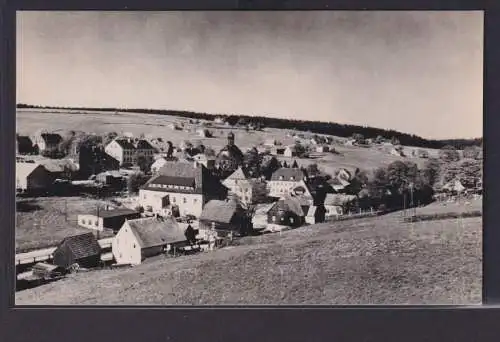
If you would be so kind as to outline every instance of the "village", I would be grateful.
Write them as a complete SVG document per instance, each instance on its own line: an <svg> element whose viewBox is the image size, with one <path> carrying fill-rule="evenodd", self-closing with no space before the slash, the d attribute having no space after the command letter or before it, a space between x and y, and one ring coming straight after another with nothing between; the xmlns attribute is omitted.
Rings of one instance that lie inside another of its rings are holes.
<svg viewBox="0 0 500 342"><path fill-rule="evenodd" d="M430 157L427 149L402 147L396 139L374 138L366 139L358 133L347 139L307 132L290 132L284 137L267 139L242 151L233 133L263 132L264 128L257 124L230 125L221 117L215 117L213 121L182 119L168 125L163 136L137 135L125 132L99 135L73 131L65 134L42 130L31 136L17 135L16 185L18 205L29 206L30 199L84 198L96 200L86 210L77 210L74 221L69 219L67 209L60 233L46 242L18 249L16 257L19 290L59 279L68 274L93 269L137 266L149 258L163 254L175 256L214 251L229 246L240 237L282 232L304 226L381 215L400 209L406 219L416 216L416 209L437 200L445 202L482 198L482 176L480 169L465 182L457 170L446 175L444 181L438 182L431 163L440 160L444 164L481 161L482 150L457 151L447 146ZM391 179L384 185L381 179L369 181L363 167L339 167L330 173L319 166L323 157L337 152L341 145L362 149L375 148L403 161L394 161L388 167L407 174L400 180ZM225 139L225 144L218 151L195 140L210 138L215 135ZM170 132L185 130L193 140L183 140L176 144L169 140ZM38 229L50 233L51 221L36 223ZM419 169L406 159L426 160L426 167ZM420 176L409 181L413 167ZM79 231L71 235L70 226Z"/></svg>

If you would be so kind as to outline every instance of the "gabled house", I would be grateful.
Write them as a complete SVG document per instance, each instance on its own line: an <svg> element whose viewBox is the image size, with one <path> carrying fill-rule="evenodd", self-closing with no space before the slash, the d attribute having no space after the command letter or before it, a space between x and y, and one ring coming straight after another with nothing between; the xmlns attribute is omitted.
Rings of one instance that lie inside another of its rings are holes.
<svg viewBox="0 0 500 342"><path fill-rule="evenodd" d="M268 213L271 208L274 204L275 203L261 203L263 204L258 204L256 205L252 215L252 225L254 229L263 229L267 227L268 221Z"/></svg>
<svg viewBox="0 0 500 342"><path fill-rule="evenodd" d="M139 139L136 143L134 147L135 147L135 154L136 160L141 157L145 158L147 162L147 163L151 164L152 163L154 159L154 155L157 151L155 147L153 147L150 142L144 139Z"/></svg>
<svg viewBox="0 0 500 342"><path fill-rule="evenodd" d="M120 166L124 166L135 165L137 161L136 154L136 150L134 145L130 139L116 138L107 145L106 144L105 151L106 153L118 161Z"/></svg>
<svg viewBox="0 0 500 342"><path fill-rule="evenodd" d="M307 180L307 176L305 172L298 168L280 168L272 174L270 181L268 182L269 196L272 197L281 197L291 192L293 188L303 184L303 182Z"/></svg>
<svg viewBox="0 0 500 342"><path fill-rule="evenodd" d="M126 220L121 228L116 235L112 242L112 253L115 259L118 264L124 264L139 265L147 258L167 252L175 248L186 245L185 229L181 228L174 220L170 218L166 219L153 217Z"/></svg>
<svg viewBox="0 0 500 342"><path fill-rule="evenodd" d="M306 213L299 200L290 196L285 196L276 202L275 202L268 212L268 221L267 230L272 231L280 231L293 228L296 228L305 224L306 223L305 219ZM309 208L306 204L304 207Z"/></svg>
<svg viewBox="0 0 500 342"><path fill-rule="evenodd" d="M259 202L263 200L267 197L267 189L266 182L260 179L251 178L249 174L241 167L240 167L221 183L230 190L229 191L237 196L241 202L247 205L250 204Z"/></svg>
<svg viewBox="0 0 500 342"><path fill-rule="evenodd" d="M16 163L16 189L19 191L37 191L46 190L50 188L54 181L56 177L47 170L43 165L36 163Z"/></svg>
<svg viewBox="0 0 500 342"><path fill-rule="evenodd" d="M195 162L176 162L168 161L139 191L139 203L147 210L165 216L171 215L176 216L194 215L196 217L200 216L205 203L212 199L224 199L227 195L227 190L220 182L217 178L213 176L207 168L202 165Z"/></svg>
<svg viewBox="0 0 500 342"><path fill-rule="evenodd" d="M41 133L33 136L32 139L34 148L40 152L38 153L49 152L54 151L58 149L59 145L62 141L61 135L54 133Z"/></svg>
<svg viewBox="0 0 500 342"><path fill-rule="evenodd" d="M200 232L205 231L216 231L218 236L223 236L230 232L242 236L249 234L252 231L251 220L247 215L244 209L236 201L226 200L210 200L204 207L202 213L199 218L199 228Z"/></svg>
<svg viewBox="0 0 500 342"><path fill-rule="evenodd" d="M89 233L82 234L65 238L57 247L53 254L53 264L62 267L66 269L72 265L77 263L80 267L89 268L98 266L100 262L101 248L93 233L89 232Z"/></svg>
<svg viewBox="0 0 500 342"><path fill-rule="evenodd" d="M294 157L298 155L297 150L295 145L291 145L286 147L283 154L287 157Z"/></svg>
<svg viewBox="0 0 500 342"><path fill-rule="evenodd" d="M52 174L55 178L64 179L72 179L76 175L79 170L79 165L71 160L67 159L48 159L50 160L45 160L41 162L41 166L42 164L48 172Z"/></svg>
<svg viewBox="0 0 500 342"><path fill-rule="evenodd" d="M353 195L337 194L327 194L324 202L325 212L325 218L327 219L333 217L341 216L347 214L351 210L355 210L357 207L357 196Z"/></svg>
<svg viewBox="0 0 500 342"><path fill-rule="evenodd" d="M192 159L198 163L201 164L207 168L207 169L212 170L215 168L216 160L215 156L208 156L203 153L200 153L193 156Z"/></svg>
<svg viewBox="0 0 500 342"><path fill-rule="evenodd" d="M405 157L404 151L402 147L403 146L395 146L390 150L390 154L396 156L401 157Z"/></svg>
<svg viewBox="0 0 500 342"><path fill-rule="evenodd" d="M329 152L329 146L327 145L319 145L317 146L316 147L316 152L321 153Z"/></svg>

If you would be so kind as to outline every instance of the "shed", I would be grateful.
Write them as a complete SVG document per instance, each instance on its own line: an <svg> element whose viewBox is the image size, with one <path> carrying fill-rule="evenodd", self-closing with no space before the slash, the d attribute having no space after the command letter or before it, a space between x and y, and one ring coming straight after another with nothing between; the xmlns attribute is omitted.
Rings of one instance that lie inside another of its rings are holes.
<svg viewBox="0 0 500 342"><path fill-rule="evenodd" d="M356 206L357 196L353 195L337 194L327 194L324 202L325 212L325 216L328 217L339 216L343 215L348 212L351 207Z"/></svg>
<svg viewBox="0 0 500 342"><path fill-rule="evenodd" d="M66 269L75 263L84 268L89 268L98 266L100 262L100 258L101 248L94 234L90 232L66 238L59 244L53 254L53 264L62 267Z"/></svg>
<svg viewBox="0 0 500 342"><path fill-rule="evenodd" d="M271 208L268 213L268 229L272 231L277 231L282 230L288 228L295 228L300 226L305 223L305 211L307 211L307 206L302 206L300 201L290 196L285 196L277 201Z"/></svg>
<svg viewBox="0 0 500 342"><path fill-rule="evenodd" d="M66 270L62 267L59 266L41 262L34 265L32 268L33 275L39 278L46 279L50 279L62 276L66 273Z"/></svg>
<svg viewBox="0 0 500 342"><path fill-rule="evenodd" d="M252 229L250 219L248 218L244 209L238 202L230 200L211 200L205 204L205 205L199 219L199 226L200 230L216 230L224 235L224 233L233 232L239 235L245 235L251 232Z"/></svg>
<svg viewBox="0 0 500 342"><path fill-rule="evenodd" d="M95 211L91 213L77 215L78 225L86 228L99 231L103 231L105 229L111 229L115 233L119 231L126 219L127 220L140 218L140 213L134 210L129 209L125 208L121 208L117 209L107 210L104 209Z"/></svg>

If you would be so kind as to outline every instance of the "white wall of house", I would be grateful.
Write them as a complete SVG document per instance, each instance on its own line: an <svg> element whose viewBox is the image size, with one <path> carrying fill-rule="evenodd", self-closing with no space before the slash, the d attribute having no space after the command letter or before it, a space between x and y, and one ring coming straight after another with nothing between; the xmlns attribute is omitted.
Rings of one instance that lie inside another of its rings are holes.
<svg viewBox="0 0 500 342"><path fill-rule="evenodd" d="M268 182L269 196L274 197L280 197L284 195L288 194L292 191L291 190L300 185L304 185L302 180L292 181L284 180L280 181L276 180L272 180Z"/></svg>
<svg viewBox="0 0 500 342"><path fill-rule="evenodd" d="M126 221L112 241L112 253L115 259L118 264L129 264L136 265L141 264L142 261L141 248L135 236L129 227Z"/></svg>
<svg viewBox="0 0 500 342"><path fill-rule="evenodd" d="M259 215L254 215L252 218L252 223L254 228L263 228L267 227L268 223L268 218L267 214L261 215L257 214Z"/></svg>
<svg viewBox="0 0 500 342"><path fill-rule="evenodd" d="M130 153L122 148L116 141L111 141L105 148L105 152L112 157L119 161L120 165L122 165L128 163L132 163L132 157Z"/></svg>
<svg viewBox="0 0 500 342"><path fill-rule="evenodd" d="M170 205L178 205L181 216L189 214L199 217L202 211L204 203L204 196L201 194L188 194L163 191L156 191L140 189L139 194L139 203L145 208L149 205L153 211L158 213L162 212L164 208L162 205L162 198L166 195L168 195L168 201Z"/></svg>
<svg viewBox="0 0 500 342"><path fill-rule="evenodd" d="M344 214L343 208L340 206L325 205L325 216L327 217L336 216L340 216Z"/></svg>
<svg viewBox="0 0 500 342"><path fill-rule="evenodd" d="M98 231L102 231L104 230L103 223L103 219L96 216L96 215L87 214L77 215L77 224L82 227Z"/></svg>

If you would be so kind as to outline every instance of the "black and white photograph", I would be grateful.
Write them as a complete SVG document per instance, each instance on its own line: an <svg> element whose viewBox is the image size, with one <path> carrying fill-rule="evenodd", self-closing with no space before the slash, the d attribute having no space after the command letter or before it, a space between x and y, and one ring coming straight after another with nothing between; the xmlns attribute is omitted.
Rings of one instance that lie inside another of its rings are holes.
<svg viewBox="0 0 500 342"><path fill-rule="evenodd" d="M16 16L16 209L15 246L16 282L15 305L200 306L325 305L477 305L482 301L483 124L483 60L484 16L482 11L17 11Z"/></svg>

